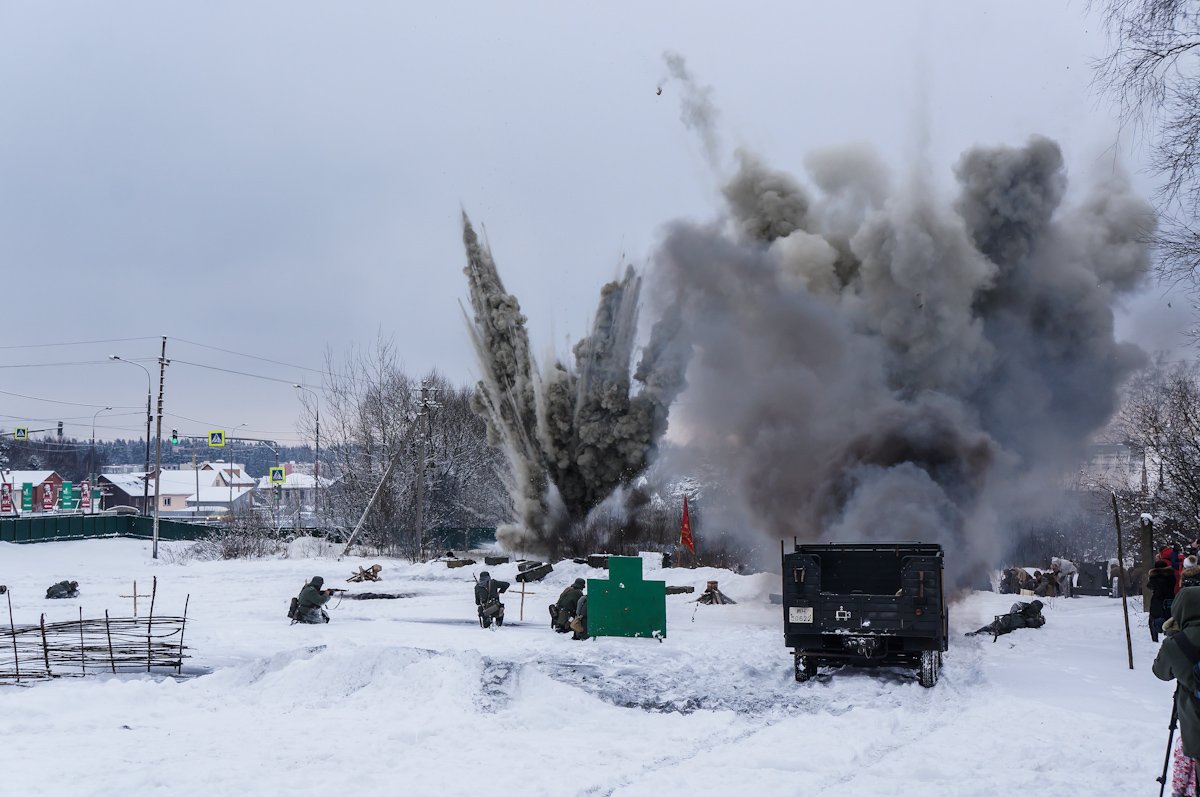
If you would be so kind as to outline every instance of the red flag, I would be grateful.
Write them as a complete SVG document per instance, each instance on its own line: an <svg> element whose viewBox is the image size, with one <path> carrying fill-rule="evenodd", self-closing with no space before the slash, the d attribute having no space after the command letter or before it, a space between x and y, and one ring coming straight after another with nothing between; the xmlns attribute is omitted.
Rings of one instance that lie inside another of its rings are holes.
<svg viewBox="0 0 1200 797"><path fill-rule="evenodd" d="M694 542L691 530L688 506L687 497L685 494L683 502L683 514L681 528L681 535L680 544L688 548L695 554Z"/></svg>

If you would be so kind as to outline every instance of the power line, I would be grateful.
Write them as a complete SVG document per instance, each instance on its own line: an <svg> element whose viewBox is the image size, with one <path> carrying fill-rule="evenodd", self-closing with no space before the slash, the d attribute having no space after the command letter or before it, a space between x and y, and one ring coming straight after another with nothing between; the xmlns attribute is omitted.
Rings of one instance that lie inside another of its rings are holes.
<svg viewBox="0 0 1200 797"><path fill-rule="evenodd" d="M107 408L136 409L135 405L105 405L74 402L51 399L27 395L8 391L0 390L0 394L28 399L41 402L60 404L72 406L87 407L101 409Z"/></svg>
<svg viewBox="0 0 1200 797"><path fill-rule="evenodd" d="M0 368L31 368L50 367L71 366L86 365L105 364L110 361L106 359L104 360L75 361L40 363L6 364L0 364Z"/></svg>
<svg viewBox="0 0 1200 797"><path fill-rule="evenodd" d="M306 366L288 363L260 356L187 340L185 339L172 337L171 340L186 344L234 355L307 371L324 375L327 371Z"/></svg>
<svg viewBox="0 0 1200 797"><path fill-rule="evenodd" d="M182 364L205 369L219 371L277 383L286 384L290 386L296 384L295 380L287 379L283 379L256 374L204 364L181 360L173 358L169 358L172 364ZM310 389L321 390L320 386L301 385Z"/></svg>
<svg viewBox="0 0 1200 797"><path fill-rule="evenodd" d="M59 347L117 342L126 342L146 340L157 340L158 336L145 336L141 337L120 338L112 339L103 339L87 341L79 341L56 343L22 344L17 344L0 346L0 350L38 348Z"/></svg>

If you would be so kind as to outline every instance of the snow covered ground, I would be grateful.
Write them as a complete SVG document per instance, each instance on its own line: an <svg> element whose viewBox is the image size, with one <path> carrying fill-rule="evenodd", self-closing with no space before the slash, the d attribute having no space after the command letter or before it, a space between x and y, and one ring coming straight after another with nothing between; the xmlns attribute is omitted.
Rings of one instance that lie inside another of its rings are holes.
<svg viewBox="0 0 1200 797"><path fill-rule="evenodd" d="M1006 610L1014 597L976 592L951 607L952 638L939 685L926 691L909 672L824 671L814 683L796 685L782 637L781 609L767 600L779 588L777 575L677 569L646 574L678 586L716 579L737 606L696 606L693 595L669 596L666 641L611 639L577 642L549 630L546 607L575 576L603 578L606 573L564 562L545 581L529 586L524 622L518 621L519 598L509 593L504 628L481 630L474 617L471 574L485 567L450 570L440 563L318 559L175 563L172 548L157 562L141 540L99 540L31 545L0 544L0 582L9 585L17 624L73 618L130 614L129 589L158 577L157 613L179 614L189 593L187 638L194 677L131 675L64 678L28 686L0 686L0 794L145 795L621 795L842 795L1151 794L1165 751L1172 689L1149 672L1156 646L1149 641L1144 614L1133 614L1135 671L1127 667L1120 602L1101 597L1050 601L1047 626L999 638L961 636ZM288 625L287 602L312 575L324 575L328 585L412 595L392 601L333 601L332 622L325 626ZM81 582L82 595L75 601L46 601L45 587L66 577ZM341 583L358 566L378 561L385 567L378 586ZM510 581L516 565L485 568Z"/></svg>

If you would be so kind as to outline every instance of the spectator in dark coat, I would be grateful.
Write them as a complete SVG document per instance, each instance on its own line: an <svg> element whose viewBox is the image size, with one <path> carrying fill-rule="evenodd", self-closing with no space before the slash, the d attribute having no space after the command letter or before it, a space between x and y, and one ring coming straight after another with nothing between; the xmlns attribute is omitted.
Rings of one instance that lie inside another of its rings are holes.
<svg viewBox="0 0 1200 797"><path fill-rule="evenodd" d="M1200 561L1198 561L1196 556L1187 556L1184 561L1184 567L1181 575L1180 584L1180 588L1192 586L1200 586Z"/></svg>
<svg viewBox="0 0 1200 797"><path fill-rule="evenodd" d="M1150 633L1153 641L1157 642L1164 622L1170 615L1169 604L1175 594L1175 575L1168 562L1162 559L1155 561L1155 565L1146 575L1146 586L1151 594L1150 602L1148 608Z"/></svg>
<svg viewBox="0 0 1200 797"><path fill-rule="evenodd" d="M1193 647L1200 649L1200 588L1184 588L1174 599L1171 611L1172 626L1179 626L1176 634L1164 641L1154 662L1152 669L1155 676L1164 681L1176 680L1178 684L1174 698L1178 717L1183 755L1193 760L1200 758L1200 705L1194 696L1197 685L1194 674L1193 663L1174 641L1173 636L1184 634Z"/></svg>

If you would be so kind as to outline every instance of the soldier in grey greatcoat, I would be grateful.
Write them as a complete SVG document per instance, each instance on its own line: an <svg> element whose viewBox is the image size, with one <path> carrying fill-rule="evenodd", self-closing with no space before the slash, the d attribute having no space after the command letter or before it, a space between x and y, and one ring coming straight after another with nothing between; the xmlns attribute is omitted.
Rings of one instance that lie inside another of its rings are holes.
<svg viewBox="0 0 1200 797"><path fill-rule="evenodd" d="M499 595L507 590L510 586L509 582L492 579L486 570L480 573L474 589L475 600L481 627L486 628L490 627L494 621L497 627L503 626L504 612L504 606L499 599Z"/></svg>
<svg viewBox="0 0 1200 797"><path fill-rule="evenodd" d="M323 589L323 577L316 576L306 583L298 597L297 616L294 618L296 622L310 624L320 624L329 622L329 615L323 608L332 595L332 591Z"/></svg>
<svg viewBox="0 0 1200 797"><path fill-rule="evenodd" d="M47 589L46 596L47 599L65 599L78 597L79 593L78 586L78 582L64 580L53 585Z"/></svg>
<svg viewBox="0 0 1200 797"><path fill-rule="evenodd" d="M570 622L575 616L579 601L586 586L584 578L578 578L562 592L556 603L549 606L552 628L559 633L565 633L570 631Z"/></svg>

